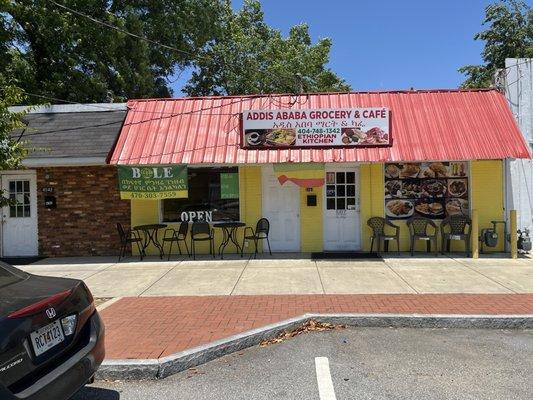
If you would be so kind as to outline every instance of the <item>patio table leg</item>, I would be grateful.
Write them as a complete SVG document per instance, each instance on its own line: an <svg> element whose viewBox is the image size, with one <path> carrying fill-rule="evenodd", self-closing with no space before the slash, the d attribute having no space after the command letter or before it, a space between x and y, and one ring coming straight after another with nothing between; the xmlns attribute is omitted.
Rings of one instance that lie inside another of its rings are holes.
<svg viewBox="0 0 533 400"><path fill-rule="evenodd" d="M234 245L235 245L238 252L239 253L241 253L241 257L242 257L242 253L240 245L238 244L237 233L237 227L233 227L231 228L230 229L230 234L229 232L230 239Z"/></svg>
<svg viewBox="0 0 533 400"><path fill-rule="evenodd" d="M226 227L223 227L222 229L223 235L223 239L220 245L218 250L219 254L221 257L222 260L223 258L223 254L224 250L228 243L230 238L230 235Z"/></svg>
<svg viewBox="0 0 533 400"><path fill-rule="evenodd" d="M160 259L163 259L164 251L163 246L159 243L158 236L158 230L154 228L152 240L154 244L158 249L160 253Z"/></svg>
<svg viewBox="0 0 533 400"><path fill-rule="evenodd" d="M147 248L149 243L149 239L146 231L144 230L142 230L143 236L143 240L141 252L143 257L146 257L146 248Z"/></svg>

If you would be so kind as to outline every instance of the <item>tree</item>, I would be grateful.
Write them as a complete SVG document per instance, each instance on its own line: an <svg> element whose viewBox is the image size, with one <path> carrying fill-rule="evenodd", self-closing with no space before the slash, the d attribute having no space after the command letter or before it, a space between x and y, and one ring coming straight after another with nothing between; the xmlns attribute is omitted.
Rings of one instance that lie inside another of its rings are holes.
<svg viewBox="0 0 533 400"><path fill-rule="evenodd" d="M213 38L223 3L218 0L16 0L0 0L0 73L20 82L21 87L25 92L77 102L101 102L111 98L120 102L128 98L151 97L169 97L172 93L167 77L190 64L191 60L200 47ZM123 30L115 30L61 7L61 5ZM173 47L178 50L168 48L133 37L124 31ZM28 97L30 102L40 102L39 98Z"/></svg>
<svg viewBox="0 0 533 400"><path fill-rule="evenodd" d="M184 88L185 93L192 96L205 95L225 95L296 92L341 91L351 90L349 86L325 65L328 63L332 43L330 39L322 39L312 45L308 26L304 24L293 26L285 39L279 31L268 26L264 21L261 5L258 0L245 0L241 10L235 13L231 6L231 2L227 0L224 5L218 36L200 51L195 61L192 76Z"/></svg>
<svg viewBox="0 0 533 400"><path fill-rule="evenodd" d="M486 7L483 25L489 25L487 29L474 35L474 40L485 40L485 46L482 53L483 65L469 65L461 67L458 71L468 76L462 85L463 88L482 88L491 86L493 76L497 69L505 67L505 58L524 58L533 57L533 10L522 1L514 0L504 0Z"/></svg>
<svg viewBox="0 0 533 400"><path fill-rule="evenodd" d="M15 129L23 128L25 125L22 120L27 111L17 112L13 112L9 111L8 107L14 104L18 104L24 100L24 95L21 89L6 80L0 74L0 171L18 169L21 167L22 161L28 153L28 150L24 147L24 143L13 138L12 134ZM11 204L13 201L5 197L2 189L0 193L0 207Z"/></svg>

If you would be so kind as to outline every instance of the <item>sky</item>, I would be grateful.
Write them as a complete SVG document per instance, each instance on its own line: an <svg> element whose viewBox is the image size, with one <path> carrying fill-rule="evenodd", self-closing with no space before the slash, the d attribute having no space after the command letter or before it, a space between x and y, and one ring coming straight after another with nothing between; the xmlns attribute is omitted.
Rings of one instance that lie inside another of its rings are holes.
<svg viewBox="0 0 533 400"><path fill-rule="evenodd" d="M496 0L296 0L262 0L265 22L286 35L291 26L301 23L308 23L313 42L325 37L331 38L333 43L328 66L351 85L353 90L372 90L446 88L457 88L465 78L456 70L463 65L482 63L483 42L473 40L474 35L483 29L484 8ZM189 74L184 73L174 85L175 95L179 96L181 87ZM243 0L231 0L235 9L241 8ZM532 5L533 0L526 0L527 4Z"/></svg>

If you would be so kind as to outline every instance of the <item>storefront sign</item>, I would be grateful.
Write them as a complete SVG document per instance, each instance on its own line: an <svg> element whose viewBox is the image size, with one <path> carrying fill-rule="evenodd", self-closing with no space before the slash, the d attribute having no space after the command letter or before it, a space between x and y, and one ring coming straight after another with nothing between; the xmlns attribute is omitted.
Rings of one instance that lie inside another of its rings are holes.
<svg viewBox="0 0 533 400"><path fill-rule="evenodd" d="M188 195L188 185L187 168L183 165L159 165L155 166L118 166L119 189L121 195L121 199L154 199L177 198L186 198Z"/></svg>
<svg viewBox="0 0 533 400"><path fill-rule="evenodd" d="M256 148L289 147L293 148L304 147L334 147L338 146L351 147L382 146L391 146L389 108L351 108L349 109L315 109L297 110L293 109L279 110L249 110L243 112L242 121L243 132L242 137L242 148Z"/></svg>
<svg viewBox="0 0 533 400"><path fill-rule="evenodd" d="M393 163L385 164L385 216L390 219L407 219L415 215L433 219L441 219L451 215L469 215L468 162L448 162L404 163Z"/></svg>
<svg viewBox="0 0 533 400"><path fill-rule="evenodd" d="M238 173L220 173L220 179L221 199L235 199L239 198L239 177Z"/></svg>

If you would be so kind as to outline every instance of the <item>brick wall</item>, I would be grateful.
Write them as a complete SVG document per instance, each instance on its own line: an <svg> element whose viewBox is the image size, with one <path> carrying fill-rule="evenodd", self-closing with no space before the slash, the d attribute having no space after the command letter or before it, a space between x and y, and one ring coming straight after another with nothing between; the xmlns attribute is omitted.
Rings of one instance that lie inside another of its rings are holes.
<svg viewBox="0 0 533 400"><path fill-rule="evenodd" d="M115 166L90 166L86 167L65 167L37 168L38 217L39 254L46 256L93 256L118 255L119 242L115 224L120 221L127 229L130 224L130 201L120 199L117 187L117 171ZM46 209L44 203L44 195L52 195L56 197L57 209ZM42 188L53 188L53 193L44 193Z"/></svg>

